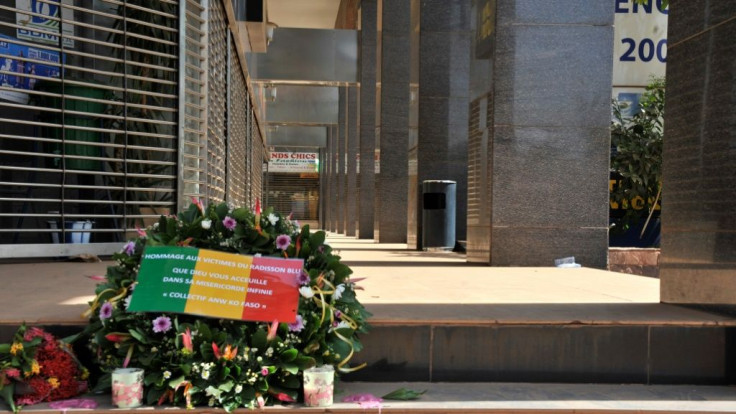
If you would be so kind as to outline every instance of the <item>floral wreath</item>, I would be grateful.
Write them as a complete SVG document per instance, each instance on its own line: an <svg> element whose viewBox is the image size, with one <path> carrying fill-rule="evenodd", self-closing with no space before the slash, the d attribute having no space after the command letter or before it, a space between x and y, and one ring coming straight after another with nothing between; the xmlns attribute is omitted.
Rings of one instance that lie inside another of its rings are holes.
<svg viewBox="0 0 736 414"><path fill-rule="evenodd" d="M112 370L122 367L135 367L145 369L145 402L149 404L205 405L222 407L229 411L241 407L256 408L278 401L293 402L299 399L303 370L318 365L333 365L338 373L354 371L364 366L350 367L349 360L363 348L357 335L368 332L366 320L370 315L356 298L357 279L350 279L351 271L325 242L325 232L310 233L308 225L300 228L298 223L267 208L262 215L257 201L255 211L244 208L232 209L225 204L203 206L196 198L188 209L176 216L161 217L158 222L144 230L138 230L138 237L128 242L121 252L115 254L116 265L110 267L96 290L97 295L86 314L91 320L83 335L103 374L95 390L109 389ZM127 307L134 289L142 254L146 246L189 246L233 253L304 259L304 267L298 277L300 297L296 323L268 323L206 318L181 314L156 314L127 312Z"/></svg>
<svg viewBox="0 0 736 414"><path fill-rule="evenodd" d="M9 405L14 412L18 412L22 406L70 398L86 391L89 372L79 364L69 344L58 339L49 333L37 327L28 327L23 323L14 336L11 344L0 344L0 395Z"/></svg>

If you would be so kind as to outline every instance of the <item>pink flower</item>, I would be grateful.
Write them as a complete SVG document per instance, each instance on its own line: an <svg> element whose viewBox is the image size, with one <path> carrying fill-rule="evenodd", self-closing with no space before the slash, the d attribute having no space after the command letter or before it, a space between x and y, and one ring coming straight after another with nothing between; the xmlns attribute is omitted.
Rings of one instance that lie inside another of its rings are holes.
<svg viewBox="0 0 736 414"><path fill-rule="evenodd" d="M132 256L135 251L135 242L131 241L130 241L128 242L127 242L123 249L123 252L129 256Z"/></svg>
<svg viewBox="0 0 736 414"><path fill-rule="evenodd" d="M277 249L284 250L286 250L289 246L291 242L291 237L288 235L282 234L277 237L275 242Z"/></svg>
<svg viewBox="0 0 736 414"><path fill-rule="evenodd" d="M299 332L303 330L305 325L304 326L304 321L302 316L300 315L296 315L296 321L297 322L288 324L289 330L289 331L294 332Z"/></svg>
<svg viewBox="0 0 736 414"><path fill-rule="evenodd" d="M86 277L96 281L105 281L107 280L105 276L95 275L90 275Z"/></svg>
<svg viewBox="0 0 736 414"><path fill-rule="evenodd" d="M301 285L305 285L309 284L311 280L309 275L303 268L300 273L297 277L297 282Z"/></svg>
<svg viewBox="0 0 736 414"><path fill-rule="evenodd" d="M171 329L172 325L170 317L165 316L160 316L153 321L153 331L157 333L164 333Z"/></svg>
<svg viewBox="0 0 736 414"><path fill-rule="evenodd" d="M15 368L7 368L4 372L8 379L9 378L19 378L20 376L20 370L19 370Z"/></svg>
<svg viewBox="0 0 736 414"><path fill-rule="evenodd" d="M28 342L37 337L44 337L45 332L41 329L37 327L30 327L25 333L23 337L24 341Z"/></svg>
<svg viewBox="0 0 736 414"><path fill-rule="evenodd" d="M139 237L143 238L147 235L145 231L140 228L141 227L136 226L136 231Z"/></svg>
<svg viewBox="0 0 736 414"><path fill-rule="evenodd" d="M236 220L230 216L226 216L223 220L222 222L225 227L229 230L234 230L237 224Z"/></svg>
<svg viewBox="0 0 736 414"><path fill-rule="evenodd" d="M204 207L201 201L196 197L192 197L191 199L193 204L197 206L201 213L204 213Z"/></svg>
<svg viewBox="0 0 736 414"><path fill-rule="evenodd" d="M100 319L102 320L110 318L112 316L113 308L112 304L108 302L106 302L101 306L99 314Z"/></svg>
<svg viewBox="0 0 736 414"><path fill-rule="evenodd" d="M279 325L278 320L274 320L271 325L268 332L267 336L267 340L270 341L276 338Z"/></svg>
<svg viewBox="0 0 736 414"><path fill-rule="evenodd" d="M182 340L184 347L188 354L193 352L193 347L192 336L190 328L187 328L185 332L182 335Z"/></svg>
<svg viewBox="0 0 736 414"><path fill-rule="evenodd" d="M269 373L269 369L266 367L262 367L261 371L261 375L263 376L267 376Z"/></svg>

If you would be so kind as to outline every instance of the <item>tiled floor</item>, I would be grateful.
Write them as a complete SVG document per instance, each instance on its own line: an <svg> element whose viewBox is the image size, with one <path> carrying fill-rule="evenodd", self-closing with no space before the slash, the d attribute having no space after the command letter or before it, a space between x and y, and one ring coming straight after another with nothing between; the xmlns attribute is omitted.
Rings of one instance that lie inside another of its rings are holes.
<svg viewBox="0 0 736 414"><path fill-rule="evenodd" d="M659 303L659 280L655 279L587 268L501 268L466 263L463 255L449 252L421 252L407 250L404 244L381 244L331 234L328 240L354 272L353 278L364 277L358 284L365 289L359 293L359 298L374 315L372 323L425 323L429 321L455 323L565 323L610 324L672 323L694 325L736 325L736 320L703 312ZM53 261L40 263L15 264L0 264L0 277L3 282L0 292L0 323L16 323L22 321L34 323L74 324L83 322L81 315L92 296L96 282L88 277L103 274L110 262L92 263Z"/></svg>

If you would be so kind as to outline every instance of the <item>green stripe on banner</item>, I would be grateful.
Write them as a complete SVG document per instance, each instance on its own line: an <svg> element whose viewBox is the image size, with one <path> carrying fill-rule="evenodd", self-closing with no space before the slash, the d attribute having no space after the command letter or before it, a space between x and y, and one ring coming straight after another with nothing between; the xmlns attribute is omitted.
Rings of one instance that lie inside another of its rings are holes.
<svg viewBox="0 0 736 414"><path fill-rule="evenodd" d="M153 310L164 312L173 312L180 313L184 312L193 277L193 272L197 263L199 249L174 246L149 246L144 251L138 276L138 285L144 285L146 289L141 289L133 295L128 310L134 312L143 312Z"/></svg>

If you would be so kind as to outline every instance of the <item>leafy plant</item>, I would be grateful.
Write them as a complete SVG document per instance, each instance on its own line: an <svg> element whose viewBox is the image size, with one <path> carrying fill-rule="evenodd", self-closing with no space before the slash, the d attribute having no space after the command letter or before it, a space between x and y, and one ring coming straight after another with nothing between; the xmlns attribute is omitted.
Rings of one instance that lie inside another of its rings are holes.
<svg viewBox="0 0 736 414"><path fill-rule="evenodd" d="M611 169L620 179L611 191L611 200L624 210L624 215L616 219L613 231L624 232L645 217L649 220L660 199L662 184L662 164L663 120L665 97L665 78L653 78L640 98L640 110L631 118L624 117L624 110L628 106L616 100L612 101L614 119L611 126L613 154L611 160Z"/></svg>
<svg viewBox="0 0 736 414"><path fill-rule="evenodd" d="M276 401L296 401L299 397L304 369L323 364L333 365L337 372L348 372L361 368L348 366L352 355L363 348L358 336L368 330L366 319L370 315L356 298L357 285L349 278L352 272L325 242L325 232L310 233L309 227L299 228L297 223L269 209L262 213L243 208L231 209L225 204L203 207L197 200L177 216L161 217L158 223L139 233L139 237L127 243L122 251L113 256L117 264L108 268L106 280L96 288L96 298L90 305L90 323L83 335L90 350L96 355L100 370L105 373L98 383L97 390L110 387L110 373L116 368L127 366L145 369L146 400L148 404L205 405L224 407L228 412L240 407L258 407ZM300 295L297 322L293 324L253 322L207 318L182 314L152 314L129 312L127 308L134 290L143 250L147 246L189 246L233 253L305 259L303 271L297 278Z"/></svg>

